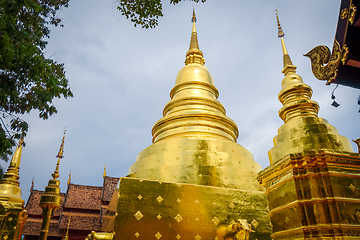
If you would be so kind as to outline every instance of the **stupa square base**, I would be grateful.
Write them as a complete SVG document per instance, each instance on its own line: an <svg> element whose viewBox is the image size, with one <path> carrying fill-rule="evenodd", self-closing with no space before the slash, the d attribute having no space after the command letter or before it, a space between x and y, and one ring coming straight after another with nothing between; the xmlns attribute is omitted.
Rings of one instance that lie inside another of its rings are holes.
<svg viewBox="0 0 360 240"><path fill-rule="evenodd" d="M147 239L194 239L198 240L203 239L227 239L235 234L228 226L238 219L246 219L252 226L252 228L255 232L250 233L250 239L270 239L271 229L266 195L260 191L253 191L187 184L164 182L134 178L122 177L119 183L119 193L114 227L115 233L114 240Z"/></svg>

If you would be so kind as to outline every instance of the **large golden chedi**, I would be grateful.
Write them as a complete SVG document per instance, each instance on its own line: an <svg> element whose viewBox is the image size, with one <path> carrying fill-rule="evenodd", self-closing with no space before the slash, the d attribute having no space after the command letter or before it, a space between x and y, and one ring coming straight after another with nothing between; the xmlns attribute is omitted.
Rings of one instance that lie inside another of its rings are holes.
<svg viewBox="0 0 360 240"><path fill-rule="evenodd" d="M175 86L170 93L171 100L165 106L162 118L156 122L152 130L153 144L139 154L136 161L130 168L128 177L120 178L115 221L114 226L115 232L114 239L196 239L233 239L236 233L241 240L245 237L230 227L239 219L247 220L252 226L253 231L250 235L250 239L270 239L271 228L269 219L267 215L267 202L263 187L257 181L257 174L261 169L260 165L253 160L252 154L236 142L239 133L235 122L225 115L225 108L217 99L219 95L209 71L204 65L205 61L199 47L195 22L195 14L193 14L193 25L189 50L186 54L185 67L180 70L176 77Z"/></svg>

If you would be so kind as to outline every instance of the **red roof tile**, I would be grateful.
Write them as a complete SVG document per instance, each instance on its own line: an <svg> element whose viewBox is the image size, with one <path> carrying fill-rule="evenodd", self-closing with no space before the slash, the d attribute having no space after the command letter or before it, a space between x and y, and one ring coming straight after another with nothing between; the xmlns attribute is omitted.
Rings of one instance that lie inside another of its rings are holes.
<svg viewBox="0 0 360 240"><path fill-rule="evenodd" d="M63 212L63 215L61 216L60 225L59 223L60 228L65 229L67 228L69 219L69 216L71 216L69 229L84 230L97 231L101 231L101 228L100 215L89 214L81 213L73 213Z"/></svg>
<svg viewBox="0 0 360 240"><path fill-rule="evenodd" d="M27 219L25 224L23 228L22 234L25 235L39 236L40 234L42 222L42 219ZM58 225L58 221L51 221L49 227L48 237L49 236L62 236L62 232L59 228Z"/></svg>
<svg viewBox="0 0 360 240"><path fill-rule="evenodd" d="M102 200L105 202L110 202L112 196L114 191L116 188L118 184L119 180L119 178L105 176L103 186L103 193Z"/></svg>
<svg viewBox="0 0 360 240"><path fill-rule="evenodd" d="M102 198L102 187L79 185L70 184L68 187L64 204L64 208L72 208L83 209L96 210L100 210L102 202L101 200Z"/></svg>

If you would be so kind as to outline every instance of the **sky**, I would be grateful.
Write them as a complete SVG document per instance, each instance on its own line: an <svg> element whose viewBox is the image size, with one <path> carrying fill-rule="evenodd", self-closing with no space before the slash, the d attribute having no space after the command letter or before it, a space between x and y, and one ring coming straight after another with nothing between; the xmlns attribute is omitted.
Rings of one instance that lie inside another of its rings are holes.
<svg viewBox="0 0 360 240"><path fill-rule="evenodd" d="M282 72L282 53L280 40L277 36L275 9L279 11L280 20L284 31L287 48L298 73L313 90L313 99L320 104L319 116L326 119L337 128L340 134L352 140L360 137L360 115L357 101L360 90L339 85L335 92L336 100L341 105L337 109L332 106L331 93L336 85L326 86L324 81L316 80L311 71L310 60L302 55L319 45L325 45L332 49L339 12L340 0L314 0L291 1L286 0L250 1L229 0L200 3L185 1L173 6L168 0L163 1L163 16L159 21L159 26L154 29L144 29L136 27L117 10L118 1L101 0L71 0L69 7L58 11L64 27L52 28L45 55L64 65L74 98L53 100L58 112L47 120L39 119L37 110L22 116L29 124L29 131L25 141L20 168L20 185L23 199L27 202L32 179L36 190L44 190L56 166L58 152L65 127L67 131L65 139L64 155L60 167L61 192L65 192L70 170L72 183L99 186L103 183L103 170L106 163L107 176L118 177L126 176L138 153L152 144L151 130L154 123L161 118L164 106L170 100L169 93L174 86L177 73L184 65L185 55L189 47L192 26L191 21L193 6L196 12L199 45L204 54L206 64L220 93L219 100L226 109L227 115L237 123L240 133L238 142L253 154L255 160L264 168L269 165L268 152L273 146L273 139L283 122L277 114L282 105L277 96L281 88ZM0 162L4 169L9 163ZM354 151L358 148L353 144Z"/></svg>

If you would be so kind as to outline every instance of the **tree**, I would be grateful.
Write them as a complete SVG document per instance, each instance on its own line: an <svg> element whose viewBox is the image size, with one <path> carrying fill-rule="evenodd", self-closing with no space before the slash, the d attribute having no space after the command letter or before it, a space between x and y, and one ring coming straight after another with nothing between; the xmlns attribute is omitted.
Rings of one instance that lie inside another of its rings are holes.
<svg viewBox="0 0 360 240"><path fill-rule="evenodd" d="M162 5L161 0L120 0L120 4L117 8L121 11L121 14L125 16L133 22L135 27L139 25L146 29L151 28L158 26L158 18L163 16L162 9ZM170 4L177 4L183 0L170 0ZM207 0L189 0L197 3L201 1L203 4Z"/></svg>
<svg viewBox="0 0 360 240"><path fill-rule="evenodd" d="M0 159L7 160L12 153L12 149L16 142L21 136L25 136L28 130L28 124L17 115L27 113L34 109L38 109L40 118L46 119L57 111L52 102L54 98L69 97L73 96L68 85L68 81L65 76L64 65L57 62L44 56L44 50L47 44L46 40L50 34L49 25L62 26L61 21L56 15L57 11L62 7L68 7L69 0L0 0L0 115L1 120L0 137Z"/></svg>

